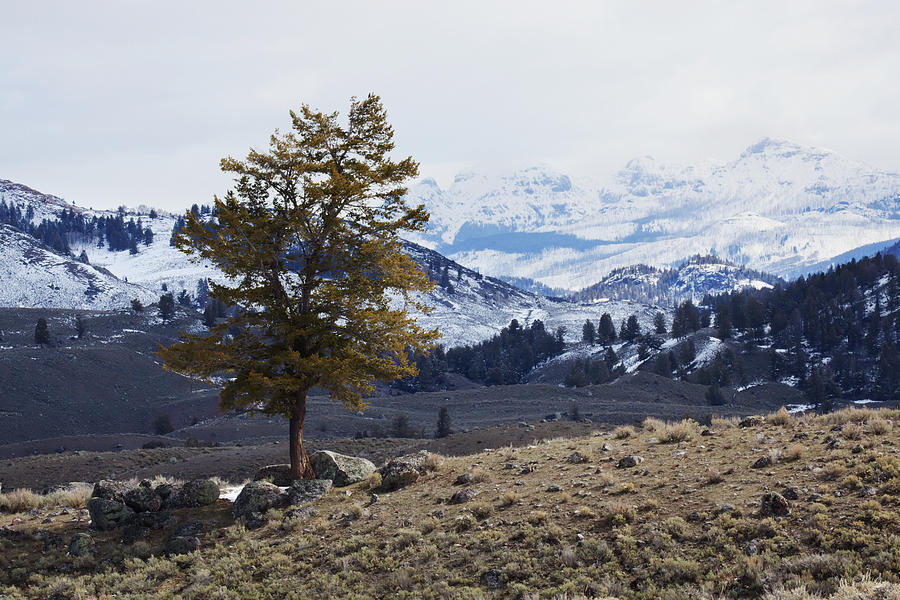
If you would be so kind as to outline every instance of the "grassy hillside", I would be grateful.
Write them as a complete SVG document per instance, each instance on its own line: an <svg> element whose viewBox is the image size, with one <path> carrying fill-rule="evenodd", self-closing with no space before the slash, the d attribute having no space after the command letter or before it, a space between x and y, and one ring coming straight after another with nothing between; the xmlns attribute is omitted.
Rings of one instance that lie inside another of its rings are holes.
<svg viewBox="0 0 900 600"><path fill-rule="evenodd" d="M439 461L436 470L405 489L370 497L377 480L331 492L298 517L273 509L260 529L250 530L232 521L227 500L201 511L180 510L179 519L201 518L209 527L199 552L167 558L161 555L164 531L130 546L120 543L121 532L93 534L99 547L94 557L73 558L43 543L52 532L66 540L88 527L81 512L44 508L26 514L0 516L0 597L13 598L556 598L896 598L900 592L900 455L900 412L851 409L824 416L796 418L782 412L743 427L738 419L715 419L708 429L688 421L668 424L655 420L571 439L559 438L517 448L509 446ZM765 512L770 491L787 496L789 514ZM449 498L463 487L475 491L474 499L454 505ZM621 459L634 454L644 459L634 468L617 468ZM456 486L457 476L470 472L471 482Z"/></svg>

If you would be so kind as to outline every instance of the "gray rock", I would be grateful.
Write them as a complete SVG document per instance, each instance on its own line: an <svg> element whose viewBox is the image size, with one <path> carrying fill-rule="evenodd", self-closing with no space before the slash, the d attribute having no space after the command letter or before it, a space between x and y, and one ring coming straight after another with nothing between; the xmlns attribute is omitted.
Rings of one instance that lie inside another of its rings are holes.
<svg viewBox="0 0 900 600"><path fill-rule="evenodd" d="M765 468L771 466L772 462L769 456L762 456L753 463L752 468Z"/></svg>
<svg viewBox="0 0 900 600"><path fill-rule="evenodd" d="M382 478L381 491L391 491L405 487L418 480L419 477L427 472L425 463L428 456L428 452L423 450L416 454L402 456L389 461L380 471Z"/></svg>
<svg viewBox="0 0 900 600"><path fill-rule="evenodd" d="M200 548L200 539L194 536L172 536L167 542L165 548L165 553L168 555L187 554L195 551Z"/></svg>
<svg viewBox="0 0 900 600"><path fill-rule="evenodd" d="M552 484L547 487L547 492L551 492L554 493L556 492L560 492L561 490L560 486L555 484Z"/></svg>
<svg viewBox="0 0 900 600"><path fill-rule="evenodd" d="M472 500L477 494L475 490L471 488L464 488L457 491L453 494L449 500L450 504L459 504L468 502Z"/></svg>
<svg viewBox="0 0 900 600"><path fill-rule="evenodd" d="M469 472L465 472L467 473L460 474L456 479L454 483L456 485L465 485L471 482L473 478L472 474Z"/></svg>
<svg viewBox="0 0 900 600"><path fill-rule="evenodd" d="M278 487L271 483L260 481L256 481L246 484L232 506L233 517L237 519L248 516L254 512L264 512L272 508L282 507L288 504L288 495Z"/></svg>
<svg viewBox="0 0 900 600"><path fill-rule="evenodd" d="M244 524L247 529L251 530L258 529L266 525L268 522L264 515L258 512L254 512L244 517Z"/></svg>
<svg viewBox="0 0 900 600"><path fill-rule="evenodd" d="M786 499L791 500L798 500L800 496L800 492L797 487L789 486L783 490L783 495Z"/></svg>
<svg viewBox="0 0 900 600"><path fill-rule="evenodd" d="M764 495L762 499L760 513L761 516L777 516L782 517L790 514L790 502L783 496L775 492L769 492Z"/></svg>
<svg viewBox="0 0 900 600"><path fill-rule="evenodd" d="M121 502L100 497L95 497L90 499L87 506L91 517L93 527L100 530L112 530L129 524L133 519L135 514L133 510Z"/></svg>
<svg viewBox="0 0 900 600"><path fill-rule="evenodd" d="M324 496L332 488L332 481L328 479L315 479L311 480L295 480L287 490L288 500L290 505L297 505L316 500Z"/></svg>
<svg viewBox="0 0 900 600"><path fill-rule="evenodd" d="M95 551L95 543L92 537L86 533L76 533L73 537L70 543L68 552L70 556L78 557L92 555Z"/></svg>
<svg viewBox="0 0 900 600"><path fill-rule="evenodd" d="M209 479L197 479L186 482L183 486L176 494L173 502L171 503L172 507L183 508L200 507L209 505L214 503L219 499L220 491L216 483Z"/></svg>
<svg viewBox="0 0 900 600"><path fill-rule="evenodd" d="M159 510L162 504L162 498L157 494L155 490L146 486L139 486L128 491L124 495L124 503L136 512L151 512Z"/></svg>
<svg viewBox="0 0 900 600"><path fill-rule="evenodd" d="M318 479L332 480L334 487L342 487L363 481L375 472L376 466L370 461L364 458L348 456L329 451L319 451L310 456L310 461Z"/></svg>
<svg viewBox="0 0 900 600"><path fill-rule="evenodd" d="M587 458L580 453L576 451L567 458L567 462L573 464L579 464L587 462Z"/></svg>
<svg viewBox="0 0 900 600"><path fill-rule="evenodd" d="M491 589L497 589L503 587L506 583L507 578L503 571L496 569L492 569L485 572L481 576L481 584Z"/></svg>
<svg viewBox="0 0 900 600"><path fill-rule="evenodd" d="M176 522L176 518L169 511L159 511L155 512L151 512L137 513L134 518L134 524L143 527L156 530L163 529L173 526Z"/></svg>
<svg viewBox="0 0 900 600"><path fill-rule="evenodd" d="M643 458L638 455L628 455L619 460L617 464L617 468L621 469L626 468L632 468L643 462Z"/></svg>
<svg viewBox="0 0 900 600"><path fill-rule="evenodd" d="M205 524L203 522L196 520L190 520L182 523L177 526L173 533L173 536L178 537L194 537L198 536L204 532L206 528Z"/></svg>
<svg viewBox="0 0 900 600"><path fill-rule="evenodd" d="M133 486L123 482L108 480L102 480L95 483L92 494L93 498L101 498L118 502L125 503L125 495Z"/></svg>
<svg viewBox="0 0 900 600"><path fill-rule="evenodd" d="M294 508L285 512L282 521L285 522L296 519L303 520L307 520L318 515L318 510L310 506L300 508Z"/></svg>
<svg viewBox="0 0 900 600"><path fill-rule="evenodd" d="M253 477L254 481L268 481L274 485L283 487L288 486L294 481L291 475L291 468L290 464L276 464L274 465L268 465L259 469Z"/></svg>
<svg viewBox="0 0 900 600"><path fill-rule="evenodd" d="M163 502L163 507L170 508L178 493L181 489L181 485L177 484L162 484L157 486L154 491L159 495Z"/></svg>
<svg viewBox="0 0 900 600"><path fill-rule="evenodd" d="M764 417L758 416L748 416L739 422L739 427L743 428L761 426L764 422Z"/></svg>

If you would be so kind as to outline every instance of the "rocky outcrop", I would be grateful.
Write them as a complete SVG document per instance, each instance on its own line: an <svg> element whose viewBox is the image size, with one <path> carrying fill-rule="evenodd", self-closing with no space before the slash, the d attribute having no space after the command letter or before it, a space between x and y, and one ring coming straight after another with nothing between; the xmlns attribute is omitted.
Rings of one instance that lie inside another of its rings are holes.
<svg viewBox="0 0 900 600"><path fill-rule="evenodd" d="M267 481L277 486L289 486L293 481L291 474L291 466L288 464L277 464L273 465L268 465L259 469L253 477L254 481Z"/></svg>
<svg viewBox="0 0 900 600"><path fill-rule="evenodd" d="M133 510L121 502L100 497L94 497L89 501L87 506L91 517L92 525L96 529L105 531L115 529L127 525L133 520L135 513Z"/></svg>
<svg viewBox="0 0 900 600"><path fill-rule="evenodd" d="M253 513L263 513L272 508L282 507L288 504L288 494L272 483L261 481L254 481L245 485L233 504L232 513L235 519L249 516Z"/></svg>
<svg viewBox="0 0 900 600"><path fill-rule="evenodd" d="M113 500L120 503L125 503L125 494L132 489L133 485L129 485L128 483L109 480L102 480L94 484L92 497Z"/></svg>
<svg viewBox="0 0 900 600"><path fill-rule="evenodd" d="M771 516L776 516L781 517L790 515L790 502L783 496L776 492L768 492L762 498L760 512L760 516L766 517Z"/></svg>
<svg viewBox="0 0 900 600"><path fill-rule="evenodd" d="M313 480L295 480L287 490L288 500L290 505L297 505L316 500L325 495L332 488L332 481L328 479L315 479Z"/></svg>
<svg viewBox="0 0 900 600"><path fill-rule="evenodd" d="M94 554L95 548L95 543L92 537L86 533L76 533L73 537L70 543L68 551L69 555L75 557L80 557Z"/></svg>
<svg viewBox="0 0 900 600"><path fill-rule="evenodd" d="M174 496L173 507L180 508L190 508L206 506L215 503L221 494L216 483L209 479L196 479L186 482Z"/></svg>
<svg viewBox="0 0 900 600"><path fill-rule="evenodd" d="M150 486L149 482L142 482L139 486L127 491L124 495L124 503L129 507L136 512L151 512L159 510L162 505L162 499L158 493Z"/></svg>
<svg viewBox="0 0 900 600"><path fill-rule="evenodd" d="M429 454L426 450L415 454L398 457L388 462L380 471L382 478L381 491L391 491L402 488L418 480L420 476L428 472L427 459Z"/></svg>
<svg viewBox="0 0 900 600"><path fill-rule="evenodd" d="M310 460L317 478L331 480L335 487L344 487L367 479L376 469L375 465L370 461L364 458L348 456L329 451L319 451L310 456Z"/></svg>

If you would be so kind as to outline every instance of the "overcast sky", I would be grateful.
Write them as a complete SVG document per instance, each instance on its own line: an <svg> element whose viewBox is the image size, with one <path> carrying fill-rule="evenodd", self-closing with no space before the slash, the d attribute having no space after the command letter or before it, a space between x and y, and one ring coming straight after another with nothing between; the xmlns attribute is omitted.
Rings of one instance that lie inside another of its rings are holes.
<svg viewBox="0 0 900 600"><path fill-rule="evenodd" d="M545 162L575 175L607 177L637 155L651 155L663 161L686 164L709 158L730 160L763 135L822 146L887 170L900 171L900 55L898 2L720 2L560 2L202 2L132 1L0 2L0 176L93 208L145 204L176 210L224 192L230 181L217 169L220 157L245 154L249 146L264 147L273 128L289 126L288 110L302 104L345 112L350 97L375 92L383 97L400 151L421 161L421 176L434 176L443 186L462 168L522 166Z"/></svg>

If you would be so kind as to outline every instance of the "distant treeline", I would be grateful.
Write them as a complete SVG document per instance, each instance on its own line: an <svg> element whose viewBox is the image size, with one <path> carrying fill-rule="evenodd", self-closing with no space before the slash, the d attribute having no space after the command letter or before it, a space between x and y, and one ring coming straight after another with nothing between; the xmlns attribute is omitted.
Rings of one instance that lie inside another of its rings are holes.
<svg viewBox="0 0 900 600"><path fill-rule="evenodd" d="M17 206L0 199L0 223L6 224L39 240L58 253L65 255L71 254L71 244L76 243L95 245L100 248L106 247L112 251L128 251L137 254L139 245L150 245L153 241L153 231L148 227L144 227L141 218L124 220L124 209L114 216L94 216L87 218L82 214L73 210L64 209L56 220L44 219L35 226L33 207L29 206L25 213ZM151 212L150 218L156 218L155 212Z"/></svg>

